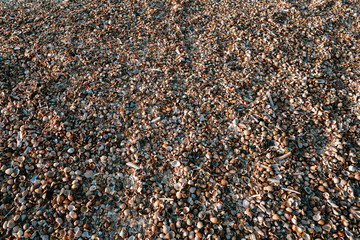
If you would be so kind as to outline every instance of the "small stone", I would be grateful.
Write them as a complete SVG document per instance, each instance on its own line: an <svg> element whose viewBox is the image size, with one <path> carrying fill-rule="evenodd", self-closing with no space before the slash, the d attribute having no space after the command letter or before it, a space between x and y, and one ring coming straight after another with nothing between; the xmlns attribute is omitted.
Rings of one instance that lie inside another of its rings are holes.
<svg viewBox="0 0 360 240"><path fill-rule="evenodd" d="M202 229L203 227L203 223L199 221L197 224L197 228Z"/></svg>

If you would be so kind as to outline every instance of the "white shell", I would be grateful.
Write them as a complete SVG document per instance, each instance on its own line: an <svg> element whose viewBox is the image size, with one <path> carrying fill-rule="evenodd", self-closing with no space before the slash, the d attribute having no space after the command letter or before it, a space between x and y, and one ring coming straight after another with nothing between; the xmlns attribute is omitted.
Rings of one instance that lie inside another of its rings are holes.
<svg viewBox="0 0 360 240"><path fill-rule="evenodd" d="M174 185L174 189L178 191L181 190L182 187L180 183L177 183Z"/></svg>
<svg viewBox="0 0 360 240"><path fill-rule="evenodd" d="M69 211L75 211L76 209L74 205L69 205L68 208Z"/></svg>
<svg viewBox="0 0 360 240"><path fill-rule="evenodd" d="M171 165L174 167L179 167L181 165L179 161L175 160L171 162Z"/></svg>
<svg viewBox="0 0 360 240"><path fill-rule="evenodd" d="M137 165L131 162L127 162L126 165L133 168L137 169L137 170L141 168Z"/></svg>
<svg viewBox="0 0 360 240"><path fill-rule="evenodd" d="M322 217L318 214L317 214L313 216L313 220L315 221L319 221L321 218Z"/></svg>

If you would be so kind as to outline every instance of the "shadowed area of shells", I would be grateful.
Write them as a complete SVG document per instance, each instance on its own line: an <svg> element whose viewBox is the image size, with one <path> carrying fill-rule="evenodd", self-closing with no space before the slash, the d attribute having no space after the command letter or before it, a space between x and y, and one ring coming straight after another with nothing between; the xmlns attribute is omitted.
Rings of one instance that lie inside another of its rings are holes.
<svg viewBox="0 0 360 240"><path fill-rule="evenodd" d="M357 0L333 1L288 1L142 0L42 1L11 0L0 3L0 238L45 240L58 239L216 239L235 240L278 239L295 240L360 239L360 47L360 6Z"/></svg>

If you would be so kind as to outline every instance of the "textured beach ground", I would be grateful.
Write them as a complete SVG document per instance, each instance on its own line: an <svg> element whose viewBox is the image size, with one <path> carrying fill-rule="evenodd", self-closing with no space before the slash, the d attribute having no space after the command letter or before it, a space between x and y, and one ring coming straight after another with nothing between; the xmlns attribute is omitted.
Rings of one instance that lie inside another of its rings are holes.
<svg viewBox="0 0 360 240"><path fill-rule="evenodd" d="M276 239L360 239L359 165L360 157L360 97L359 76L360 10L358 1L131 1L3 1L0 5L0 239Z"/></svg>

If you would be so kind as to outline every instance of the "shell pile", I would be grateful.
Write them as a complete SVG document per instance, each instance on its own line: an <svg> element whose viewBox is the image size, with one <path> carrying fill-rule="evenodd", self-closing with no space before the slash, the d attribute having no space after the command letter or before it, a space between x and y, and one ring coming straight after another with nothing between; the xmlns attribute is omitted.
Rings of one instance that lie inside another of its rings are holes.
<svg viewBox="0 0 360 240"><path fill-rule="evenodd" d="M360 233L360 163L360 10L358 1L300 1L162 0L82 1L78 0L20 1L10 0L0 2L0 239L177 239L359 239Z"/></svg>

